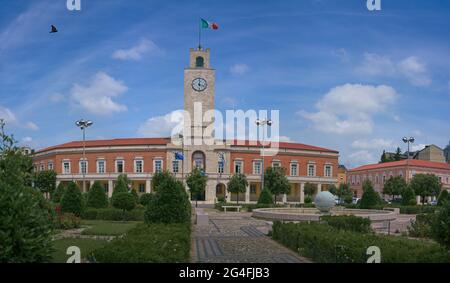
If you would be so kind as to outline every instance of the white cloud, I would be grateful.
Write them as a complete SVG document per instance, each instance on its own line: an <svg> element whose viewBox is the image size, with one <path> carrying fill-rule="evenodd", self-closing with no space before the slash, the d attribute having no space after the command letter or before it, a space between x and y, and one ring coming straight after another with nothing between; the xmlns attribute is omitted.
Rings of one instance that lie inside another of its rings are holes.
<svg viewBox="0 0 450 283"><path fill-rule="evenodd" d="M377 138L379 139L365 140L356 140L352 143L352 147L356 149L362 149L366 150L375 149L387 149L391 148L395 146L392 140L388 140Z"/></svg>
<svg viewBox="0 0 450 283"><path fill-rule="evenodd" d="M127 111L127 107L113 101L112 99L127 91L128 89L124 83L116 80L105 73L99 71L92 79L88 86L82 86L75 84L71 91L71 97L76 104L93 114L104 115Z"/></svg>
<svg viewBox="0 0 450 283"><path fill-rule="evenodd" d="M150 137L167 137L172 136L177 129L183 130L182 129L184 117L184 110L177 110L162 116L158 116L150 118L143 124L138 128L138 133L143 136Z"/></svg>
<svg viewBox="0 0 450 283"><path fill-rule="evenodd" d="M424 86L429 85L432 81L428 74L428 72L425 63L421 61L418 57L412 56L398 62L393 61L389 57L371 53L365 53L362 65L356 68L356 71L365 75L374 76L397 77L404 77L412 84L416 86Z"/></svg>
<svg viewBox="0 0 450 283"><path fill-rule="evenodd" d="M54 103L58 103L63 101L65 100L65 96L64 95L59 93L56 93L49 96L50 101Z"/></svg>
<svg viewBox="0 0 450 283"><path fill-rule="evenodd" d="M28 122L25 124L25 128L26 128L33 131L38 131L39 129L39 127L33 122Z"/></svg>
<svg viewBox="0 0 450 283"><path fill-rule="evenodd" d="M332 89L316 104L317 112L300 111L299 114L313 123L313 128L321 132L337 134L371 134L373 130L373 116L384 111L390 105L394 102L398 95L396 91L391 87L384 85L376 86L356 84L346 84Z"/></svg>
<svg viewBox="0 0 450 283"><path fill-rule="evenodd" d="M418 144L416 145L411 145L411 149L409 150L414 151L419 151L425 148L427 146L424 144Z"/></svg>
<svg viewBox="0 0 450 283"><path fill-rule="evenodd" d="M425 86L430 84L431 80L427 73L426 65L422 62L416 57L412 56L405 59L398 64L399 71L414 85L419 86Z"/></svg>
<svg viewBox="0 0 450 283"><path fill-rule="evenodd" d="M132 60L136 61L141 60L144 54L150 52L156 52L160 51L156 44L152 41L147 39L143 39L139 44L135 46L128 49L121 49L117 50L113 53L112 57L119 60Z"/></svg>
<svg viewBox="0 0 450 283"><path fill-rule="evenodd" d="M28 145L32 143L33 141L34 140L30 137L24 137L23 139L22 137L21 143L25 145Z"/></svg>
<svg viewBox="0 0 450 283"><path fill-rule="evenodd" d="M349 155L348 156L348 162L350 162L350 164L356 164L356 166L363 164L375 163L377 160L377 158L370 152L366 150L360 150L362 151L357 151L352 153Z"/></svg>
<svg viewBox="0 0 450 283"><path fill-rule="evenodd" d="M12 124L17 122L17 119L15 115L10 109L0 106L0 119L3 119L6 123L10 123Z"/></svg>
<svg viewBox="0 0 450 283"><path fill-rule="evenodd" d="M231 74L236 75L243 75L247 73L250 69L248 65L244 64L234 64L230 69Z"/></svg>

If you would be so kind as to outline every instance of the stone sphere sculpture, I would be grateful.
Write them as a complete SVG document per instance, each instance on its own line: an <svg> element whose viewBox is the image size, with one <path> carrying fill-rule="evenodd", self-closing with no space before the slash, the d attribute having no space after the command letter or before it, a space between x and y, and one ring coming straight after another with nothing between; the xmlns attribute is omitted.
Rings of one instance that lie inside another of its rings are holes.
<svg viewBox="0 0 450 283"><path fill-rule="evenodd" d="M329 213L333 207L335 207L336 204L334 195L327 191L323 191L323 192L318 193L315 198L315 203L316 207L320 212L325 213Z"/></svg>

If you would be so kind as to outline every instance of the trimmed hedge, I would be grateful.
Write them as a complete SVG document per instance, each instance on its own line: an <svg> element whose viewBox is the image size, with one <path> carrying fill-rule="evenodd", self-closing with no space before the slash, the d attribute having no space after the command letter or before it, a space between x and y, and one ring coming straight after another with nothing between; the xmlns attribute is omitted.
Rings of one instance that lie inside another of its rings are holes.
<svg viewBox="0 0 450 283"><path fill-rule="evenodd" d="M282 223L278 221L273 224L273 239L304 256L309 258L318 263L366 263L368 257L366 253L368 247L373 246L379 247L381 251L381 259L382 263L450 263L450 253L438 245L438 244L392 236L385 236L373 234L365 234L336 229L326 224L321 224L316 222L310 223Z"/></svg>
<svg viewBox="0 0 450 283"><path fill-rule="evenodd" d="M242 210L244 210L248 212L252 212L254 209L265 208L285 207L287 207L285 205L265 204L239 204L239 206L242 206ZM223 206L236 206L237 204L233 202L232 203L220 202L219 203L215 203L214 208L220 211L224 211Z"/></svg>
<svg viewBox="0 0 450 283"><path fill-rule="evenodd" d="M114 240L102 248L94 251L92 254L98 263L185 263L189 262L191 239L190 235L191 231L189 222L183 224L141 224L131 230L122 238Z"/></svg>
<svg viewBox="0 0 450 283"><path fill-rule="evenodd" d="M120 221L144 221L144 216L145 208L136 208L130 211L123 211L119 209L109 208L102 209L98 209L88 208L83 211L81 218L85 220L97 220Z"/></svg>
<svg viewBox="0 0 450 283"><path fill-rule="evenodd" d="M320 219L329 225L337 229L362 233L369 233L373 232L371 225L371 220L367 218L358 217L353 215L345 215L341 216L322 216Z"/></svg>

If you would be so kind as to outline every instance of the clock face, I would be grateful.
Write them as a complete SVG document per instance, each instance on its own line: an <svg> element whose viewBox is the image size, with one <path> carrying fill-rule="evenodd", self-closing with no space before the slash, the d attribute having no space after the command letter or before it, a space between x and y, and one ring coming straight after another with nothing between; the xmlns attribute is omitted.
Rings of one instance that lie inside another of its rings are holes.
<svg viewBox="0 0 450 283"><path fill-rule="evenodd" d="M196 91L200 92L205 90L207 87L207 83L205 79L201 78L197 78L193 80L192 84L192 88Z"/></svg>

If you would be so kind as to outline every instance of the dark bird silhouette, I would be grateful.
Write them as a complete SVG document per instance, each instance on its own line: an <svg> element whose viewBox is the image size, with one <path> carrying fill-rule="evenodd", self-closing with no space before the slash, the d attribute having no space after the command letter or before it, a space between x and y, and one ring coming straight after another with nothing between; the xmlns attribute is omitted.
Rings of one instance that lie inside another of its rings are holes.
<svg viewBox="0 0 450 283"><path fill-rule="evenodd" d="M51 29L50 33L57 33L58 32L57 28L53 25L51 25Z"/></svg>

